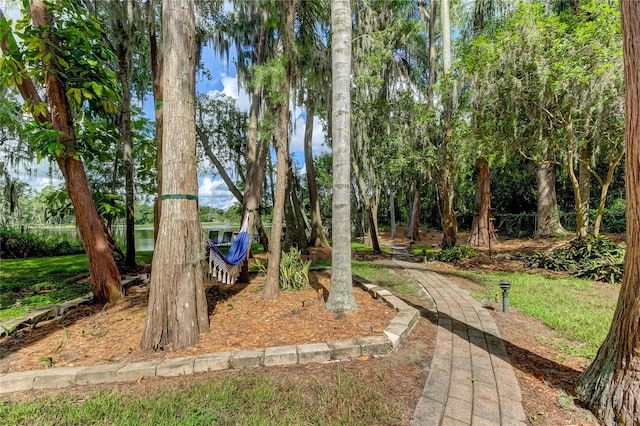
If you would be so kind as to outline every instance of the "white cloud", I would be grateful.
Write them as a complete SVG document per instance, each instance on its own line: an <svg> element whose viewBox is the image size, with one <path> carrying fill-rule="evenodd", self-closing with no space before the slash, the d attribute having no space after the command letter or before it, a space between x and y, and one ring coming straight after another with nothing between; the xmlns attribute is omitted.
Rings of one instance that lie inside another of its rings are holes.
<svg viewBox="0 0 640 426"><path fill-rule="evenodd" d="M50 185L54 187L54 188L58 188L64 185L64 180L60 178L50 177L46 177L42 176L40 177L36 177L28 183L34 191L39 192L45 187Z"/></svg>
<svg viewBox="0 0 640 426"><path fill-rule="evenodd" d="M222 83L223 87L222 91L218 90L210 91L210 94L221 93L232 98L236 100L237 105L240 110L248 112L250 109L251 104L251 100L249 94L242 87L238 88L238 81L237 77L231 77L225 74L221 74L220 79L221 84Z"/></svg>
<svg viewBox="0 0 640 426"><path fill-rule="evenodd" d="M221 180L215 180L208 177L204 177L199 187L199 199L200 205L207 205L225 210L238 203L235 197L231 193L225 183Z"/></svg>
<svg viewBox="0 0 640 426"><path fill-rule="evenodd" d="M291 138L290 151L292 153L299 153L303 157L304 149L305 117L304 113L300 113L297 117ZM312 147L313 156L323 152L328 152L329 150L325 143L325 132L322 123L319 118L315 115L313 122Z"/></svg>
<svg viewBox="0 0 640 426"><path fill-rule="evenodd" d="M12 166L7 154L0 149L0 162L4 162L11 177L27 184L32 191L39 192L46 186L51 186L58 188L64 185L64 181L60 173L57 165L53 165L46 159L39 161L33 160L26 163L21 162ZM3 147L5 148L12 149L11 147Z"/></svg>
<svg viewBox="0 0 640 426"><path fill-rule="evenodd" d="M11 20L15 22L17 19L21 18L21 3L17 0L0 0L0 7L3 11L6 17Z"/></svg>

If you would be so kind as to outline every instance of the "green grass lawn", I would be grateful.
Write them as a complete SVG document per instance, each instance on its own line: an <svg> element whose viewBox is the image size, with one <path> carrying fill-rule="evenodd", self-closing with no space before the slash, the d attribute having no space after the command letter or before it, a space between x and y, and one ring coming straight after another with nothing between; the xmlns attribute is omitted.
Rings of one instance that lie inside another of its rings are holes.
<svg viewBox="0 0 640 426"><path fill-rule="evenodd" d="M111 390L78 394L61 394L16 402L0 399L0 417L3 425L22 425L26 424L53 425L115 424L122 425L300 425L320 424L325 425L369 425L373 424L396 425L401 424L402 414L401 402L383 393L383 387L372 386L354 375L343 371L337 366L334 378L318 379L310 376L286 377L253 371L205 380L195 379L171 386L158 386L150 393L141 394L134 389L126 391Z"/></svg>
<svg viewBox="0 0 640 426"><path fill-rule="evenodd" d="M510 305L520 308L526 314L538 319L551 327L562 337L576 343L574 344L563 344L559 349L566 354L574 356L581 356L592 359L603 341L609 329L617 301L619 286L569 277L554 278L538 274L531 274L523 272L499 273L489 273L485 271L459 271L454 274L469 279L482 286L483 291L476 292L475 296L480 299L488 297L492 299L497 295L500 301L502 292L498 286L501 279L509 280L512 286L509 292Z"/></svg>
<svg viewBox="0 0 640 426"><path fill-rule="evenodd" d="M2 260L0 264L0 320L5 320L23 315L30 308L58 303L73 299L87 294L90 290L89 284L76 282L88 275L88 262L85 254L75 255L59 256L40 258L14 259ZM151 263L152 252L140 252L135 255L138 263Z"/></svg>
<svg viewBox="0 0 640 426"><path fill-rule="evenodd" d="M89 284L77 284L76 281L88 273L88 262L85 254L80 255L58 256L52 257L2 260L0 270L0 319L5 319L22 315L28 308L66 301L89 293Z"/></svg>

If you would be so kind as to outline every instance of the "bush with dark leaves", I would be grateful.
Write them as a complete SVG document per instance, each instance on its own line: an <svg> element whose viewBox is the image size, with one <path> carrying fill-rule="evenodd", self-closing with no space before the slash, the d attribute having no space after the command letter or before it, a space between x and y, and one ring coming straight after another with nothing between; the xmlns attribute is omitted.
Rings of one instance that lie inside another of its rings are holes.
<svg viewBox="0 0 640 426"><path fill-rule="evenodd" d="M545 252L540 252L533 255L524 257L525 265L529 267L534 267L557 271L567 271L578 277L600 281L614 283L621 282L623 273L625 248L602 236L589 235L583 239L574 239L567 248Z"/></svg>

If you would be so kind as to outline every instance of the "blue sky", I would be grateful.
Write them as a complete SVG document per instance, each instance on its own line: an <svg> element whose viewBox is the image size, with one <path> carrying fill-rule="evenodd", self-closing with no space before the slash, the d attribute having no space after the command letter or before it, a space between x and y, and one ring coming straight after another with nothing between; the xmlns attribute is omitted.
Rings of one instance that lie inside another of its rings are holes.
<svg viewBox="0 0 640 426"><path fill-rule="evenodd" d="M248 112L250 100L246 92L238 86L235 69L235 51L231 52L228 64L224 62L213 52L212 48L208 46L203 49L202 58L204 64L208 69L211 76L210 80L204 77L202 73L198 73L196 87L197 93L220 92L235 99L239 108ZM225 209L237 202L226 186L215 173L213 166L207 167L209 161L204 159L201 173L198 177L200 204ZM32 166L36 171L31 175L27 174L25 169L18 171L18 178L29 183L32 188L37 191L48 185L60 186L63 182L56 166L53 167L54 175L49 174L50 166L46 160ZM292 115L295 120L291 137L290 150L296 164L300 167L304 166L303 146L306 114L302 107L291 105ZM314 122L313 145L314 154L329 151L324 144L325 136L321 123L316 116ZM19 16L20 6L16 0L0 0L0 6L8 17L14 19ZM149 96L142 105L145 114L153 120L153 103Z"/></svg>

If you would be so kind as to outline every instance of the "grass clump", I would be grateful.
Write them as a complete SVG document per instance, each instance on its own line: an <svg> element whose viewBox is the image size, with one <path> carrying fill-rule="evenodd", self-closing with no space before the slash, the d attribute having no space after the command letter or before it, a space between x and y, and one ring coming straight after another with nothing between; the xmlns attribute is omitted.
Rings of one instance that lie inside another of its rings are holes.
<svg viewBox="0 0 640 426"><path fill-rule="evenodd" d="M293 247L287 252L283 252L280 263L280 278L279 285L282 290L298 290L307 287L309 284L309 269L312 261L305 261L302 257L301 251L297 247Z"/></svg>
<svg viewBox="0 0 640 426"><path fill-rule="evenodd" d="M585 238L572 240L567 248L546 252L541 252L524 258L526 266L558 271L567 271L578 277L598 281L613 283L621 282L623 274L625 248L604 237L589 235Z"/></svg>
<svg viewBox="0 0 640 426"><path fill-rule="evenodd" d="M425 293L419 285L412 279L390 267L389 265L367 261L362 261L354 260L352 263L352 272L357 275L378 286L391 289L397 294L415 297L422 299L426 297Z"/></svg>
<svg viewBox="0 0 640 426"><path fill-rule="evenodd" d="M353 242L352 240L351 247L353 251L353 252L360 253L372 253L374 252L373 247L370 247L366 246L362 243L358 242ZM390 253L391 251L389 247L381 246L381 252L384 253Z"/></svg>
<svg viewBox="0 0 640 426"><path fill-rule="evenodd" d="M478 253L470 247L459 245L454 245L456 246L444 248L435 254L435 259L444 262L451 263L455 263L460 261L460 260L475 256Z"/></svg>

